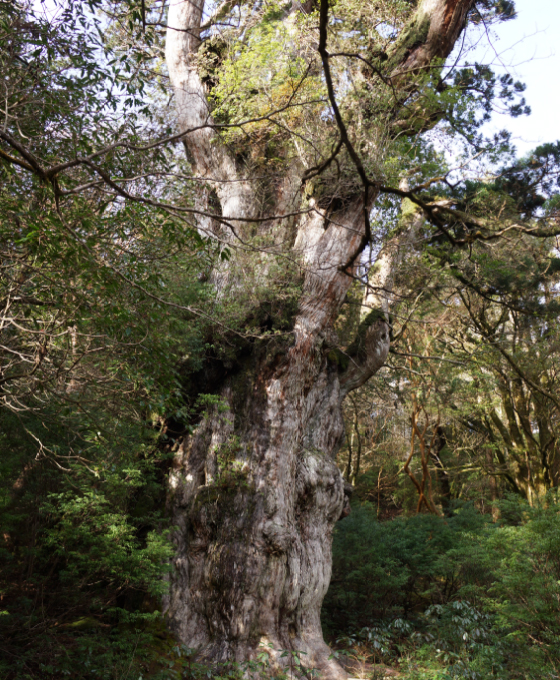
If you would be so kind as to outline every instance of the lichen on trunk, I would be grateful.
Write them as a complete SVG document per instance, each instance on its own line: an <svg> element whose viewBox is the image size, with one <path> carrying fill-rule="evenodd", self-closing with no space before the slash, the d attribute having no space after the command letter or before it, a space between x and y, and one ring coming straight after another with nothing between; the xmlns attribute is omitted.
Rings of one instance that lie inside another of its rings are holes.
<svg viewBox="0 0 560 680"><path fill-rule="evenodd" d="M331 660L321 635L320 608L330 580L330 556L332 531L345 505L344 483L333 458L343 434L337 373L318 347L310 347L308 342L295 343L284 364L271 371L266 365L255 371L244 401L235 414L228 408L214 406L194 434L182 442L172 477L174 518L178 525L175 569L167 611L172 627L187 645L201 649L201 658L217 663L253 657L264 645L279 662L281 650L297 650L306 654L306 663L319 668L325 677L343 677ZM233 402L232 380L226 380L220 391L224 405ZM237 418L244 425L234 433L232 422ZM310 361L309 353L316 353L315 361Z"/></svg>
<svg viewBox="0 0 560 680"><path fill-rule="evenodd" d="M320 609L330 581L332 532L338 519L348 511L348 489L334 460L344 436L341 404L348 393L370 379L383 366L389 350L388 305L363 319L356 341L341 349L334 325L359 268L361 252L370 245L369 213L378 197L379 183L366 175L378 168L389 132L359 136L362 119L351 98L338 108L336 98L344 96L344 74L340 75L341 92L331 83L329 40L343 40L329 23L326 0L321 1L319 44L314 3L266 6L250 11L241 4L225 3L215 14L221 23L228 16L242 23L229 61L220 54L223 74L202 79L198 71L204 1L176 0L169 8L166 54L176 99L178 123L193 171L207 188L198 191L199 229L229 245L231 257L214 276L221 303L252 297L246 291L273 290L277 263L281 261L286 281L295 279L297 295L279 351L263 349L272 336L255 334L244 350L243 360L222 370L211 388L217 402L208 408L193 431L179 444L170 478L169 504L175 526L176 551L166 607L169 624L183 643L198 650L201 659L217 664L252 659L263 647L277 666L287 665L283 650L300 652L305 666L318 668L321 678L339 680L348 676L332 658L321 632ZM394 45L379 83L381 103L403 83L407 99L414 88L401 74L414 56L414 73L450 52L473 0L455 0L449 22L450 0L422 0L416 8L397 3L408 33L416 31L415 45ZM393 264L401 259L399 245L386 249L377 286L391 285ZM240 122L227 97L241 110L252 101L252 122ZM355 71L372 91L371 76ZM327 113L327 88L336 120ZM218 106L221 127L215 125L213 106ZM220 204L212 216L209 196ZM253 148L243 139L245 134L255 141ZM284 68L284 81L276 75ZM355 122L347 128L344 118Z"/></svg>

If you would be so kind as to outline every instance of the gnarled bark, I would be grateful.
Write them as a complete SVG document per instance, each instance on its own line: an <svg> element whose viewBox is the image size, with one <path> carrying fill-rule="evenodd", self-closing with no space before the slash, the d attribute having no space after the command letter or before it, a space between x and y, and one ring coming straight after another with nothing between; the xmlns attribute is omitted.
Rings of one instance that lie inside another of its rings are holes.
<svg viewBox="0 0 560 680"><path fill-rule="evenodd" d="M170 7L166 57L177 102L178 122L191 164L198 175L207 180L206 191L215 191L221 206L220 236L233 244L237 235L275 230L276 242L287 244L287 253L303 267L302 293L290 336L281 341L255 341L233 369L225 367L213 391L222 401L205 414L194 433L181 443L169 482L177 548L167 606L170 625L182 641L200 651L201 658L220 663L251 658L261 645L270 645L270 654L280 665L279 649L304 652L303 663L319 669L322 678L345 679L346 674L331 657L321 633L320 608L330 580L332 531L346 506L344 481L333 459L344 436L341 407L345 395L368 380L384 364L389 348L388 322L383 313L371 316L346 363L332 359L338 341L333 326L351 283L360 250L364 246L365 219L377 195L373 182L363 194L350 196L337 207L324 208L310 201L307 210L297 220L282 219L290 206L304 206L299 187L306 168L290 167L283 178L276 178L268 193L275 198L269 212L257 214L257 183L222 143L213 126L205 90L195 67L204 0L174 0ZM446 35L457 36L472 0L423 0L418 11L429 18L453 7ZM450 52L452 39L443 48L436 27L423 35L424 52L416 45L404 53L398 67L407 69L414 50L415 67ZM201 192L200 207L207 211L207 193Z"/></svg>

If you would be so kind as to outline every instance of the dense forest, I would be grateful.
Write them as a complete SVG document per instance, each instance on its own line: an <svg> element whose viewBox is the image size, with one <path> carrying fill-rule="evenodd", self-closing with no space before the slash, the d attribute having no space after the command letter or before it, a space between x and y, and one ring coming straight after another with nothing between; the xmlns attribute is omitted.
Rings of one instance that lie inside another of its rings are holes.
<svg viewBox="0 0 560 680"><path fill-rule="evenodd" d="M530 116L524 84L475 60L475 44L498 35L503 22L517 20L509 0L10 0L0 5L0 680L231 680L254 679L553 680L560 675L560 143L553 140L520 157L507 130L508 116ZM486 122L502 114L505 131L488 135Z"/></svg>

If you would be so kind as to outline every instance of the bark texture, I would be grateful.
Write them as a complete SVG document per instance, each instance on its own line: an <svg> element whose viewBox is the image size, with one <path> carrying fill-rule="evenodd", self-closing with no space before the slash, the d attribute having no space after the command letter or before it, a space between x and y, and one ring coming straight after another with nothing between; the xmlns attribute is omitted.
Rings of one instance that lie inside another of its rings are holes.
<svg viewBox="0 0 560 680"><path fill-rule="evenodd" d="M300 189L305 168L291 167L267 189L273 201L268 213L258 212L259 197L249 172L228 151L213 128L206 92L196 67L204 0L173 0L168 14L167 61L176 99L179 128L185 132L184 143L195 172L207 181L199 197L199 208L207 213L209 192L215 192L220 204L221 220L201 217L200 226L227 241L273 229L276 237L303 266L302 291L291 334L280 341L256 342L234 366L223 365L212 389L222 402L208 410L194 433L181 442L170 480L177 549L166 612L172 628L184 643L199 650L201 658L217 663L250 658L264 644L280 666L279 650L299 650L305 665L318 668L322 678L337 680L348 676L330 655L321 633L320 609L331 575L331 544L333 527L347 508L344 480L333 459L344 436L341 406L345 395L368 380L385 362L389 348L389 327L384 310L368 319L344 366L336 357L337 340L333 325L353 279L347 266L363 246L365 214L377 196L373 187L363 195L351 197L335 210L310 203L310 210L298 218L283 219L281 215L302 204ZM473 2L462 0L423 0L413 22L429 20L430 28L421 40L403 51L398 65L403 69L429 64L434 55L447 55ZM392 250L384 267L389 281L391 263L399 259ZM263 255L259 264L266 275L268 259Z"/></svg>
<svg viewBox="0 0 560 680"><path fill-rule="evenodd" d="M413 20L397 42L392 57L394 65L393 77L406 74L412 75L433 65L435 60L445 59L451 52L464 26L468 13L475 5L475 0L420 0Z"/></svg>

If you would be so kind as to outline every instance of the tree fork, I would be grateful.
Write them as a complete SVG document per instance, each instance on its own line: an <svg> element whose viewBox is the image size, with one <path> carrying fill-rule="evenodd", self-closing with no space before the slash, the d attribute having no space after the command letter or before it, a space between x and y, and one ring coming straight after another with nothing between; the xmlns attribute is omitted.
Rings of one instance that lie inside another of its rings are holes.
<svg viewBox="0 0 560 680"><path fill-rule="evenodd" d="M348 676L332 658L321 633L320 606L330 582L332 529L347 507L345 482L333 459L343 440L342 401L349 392L366 382L384 364L389 350L389 330L385 314L373 315L345 366L329 358L338 343L333 326L352 281L359 253L368 244L368 214L378 193L375 184L366 175L339 113L340 138L335 155L344 147L352 157L364 191L347 196L340 209L320 208L314 203L292 224L281 218L302 202L301 181L310 173L303 167L291 166L267 188L274 201L260 226L246 224L260 196L248 169L234 157L215 132L205 87L197 71L196 55L199 44L204 0L174 0L169 9L166 56L176 98L178 123L190 161L197 176L208 178L208 190L199 194L200 207L207 213L209 191L214 191L220 205L220 216L243 235L252 229L263 235L274 229L289 256L302 262L302 291L292 325L292 340L279 358L256 349L235 369L225 370L213 393L219 403L209 408L195 430L180 443L170 478L170 506L175 526L176 555L165 609L172 629L187 646L198 649L200 658L216 664L251 659L263 644L276 665L284 665L280 650L301 651L304 665L317 668L324 680L343 680ZM430 28L412 46L391 55L391 68L397 88L408 79L396 74L416 73L450 52L473 0L422 0L408 23L411 30L423 16ZM323 24L320 37L323 65L328 72L327 25ZM227 225L220 227L220 237L234 244L235 236ZM262 255L262 277L266 277L270 259ZM321 173L335 159L328 159L312 171ZM205 230L219 229L210 219ZM322 0L322 17L327 17L327 6ZM336 92L332 88L331 103L336 107ZM231 266L237 256L233 249Z"/></svg>

